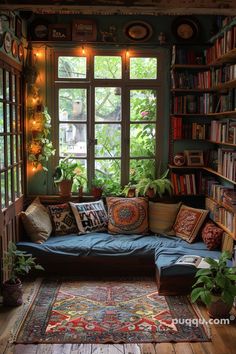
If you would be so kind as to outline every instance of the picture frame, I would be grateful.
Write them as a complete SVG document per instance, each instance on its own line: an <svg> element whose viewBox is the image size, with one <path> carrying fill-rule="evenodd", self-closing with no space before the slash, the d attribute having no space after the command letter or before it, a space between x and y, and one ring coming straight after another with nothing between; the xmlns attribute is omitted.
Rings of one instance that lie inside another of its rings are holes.
<svg viewBox="0 0 236 354"><path fill-rule="evenodd" d="M147 22L141 21L132 21L128 23L127 23L124 28L124 32L127 38L135 42L142 42L147 41L151 37L153 32L152 28Z"/></svg>
<svg viewBox="0 0 236 354"><path fill-rule="evenodd" d="M50 24L49 27L49 40L54 41L70 41L71 39L71 28L70 24Z"/></svg>
<svg viewBox="0 0 236 354"><path fill-rule="evenodd" d="M44 41L48 40L49 24L47 20L41 19L37 19L31 23L30 28L29 26L31 40L38 41Z"/></svg>
<svg viewBox="0 0 236 354"><path fill-rule="evenodd" d="M202 166L204 165L204 161L203 152L202 150L185 150L184 153L186 160L187 166Z"/></svg>
<svg viewBox="0 0 236 354"><path fill-rule="evenodd" d="M20 17L18 16L16 16L15 19L15 34L18 39L21 39L22 35L22 21Z"/></svg>
<svg viewBox="0 0 236 354"><path fill-rule="evenodd" d="M97 26L95 21L94 20L86 19L82 19L78 20L74 20L72 23L72 40L75 41L82 41L80 42L89 41L96 41L97 37Z"/></svg>

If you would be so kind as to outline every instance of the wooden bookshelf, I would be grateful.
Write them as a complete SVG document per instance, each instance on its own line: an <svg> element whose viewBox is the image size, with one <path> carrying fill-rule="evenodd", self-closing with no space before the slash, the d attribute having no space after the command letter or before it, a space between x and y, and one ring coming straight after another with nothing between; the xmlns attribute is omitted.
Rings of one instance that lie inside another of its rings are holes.
<svg viewBox="0 0 236 354"><path fill-rule="evenodd" d="M232 180L224 176L211 168L207 167L202 167L203 170L215 175L231 183L232 184L236 185L236 181L232 181Z"/></svg>
<svg viewBox="0 0 236 354"><path fill-rule="evenodd" d="M236 148L236 144L225 142L219 142L210 140L206 140L210 143L220 145L224 145L234 147Z"/></svg>
<svg viewBox="0 0 236 354"><path fill-rule="evenodd" d="M209 65L205 65L204 63L204 65L194 64L174 64L170 67L174 70L187 70L185 69L190 70L188 69L197 70L207 70L211 67Z"/></svg>
<svg viewBox="0 0 236 354"><path fill-rule="evenodd" d="M196 88L192 89L186 88L174 88L176 89L171 89L171 92L176 93L185 93L189 94L194 93L212 92L216 90L212 89L206 88Z"/></svg>
<svg viewBox="0 0 236 354"><path fill-rule="evenodd" d="M220 83L212 88L214 89L212 90L218 90L218 91L227 89L234 88L236 87L236 79L222 83Z"/></svg>
<svg viewBox="0 0 236 354"><path fill-rule="evenodd" d="M206 116L211 117L217 118L226 117L226 118L231 116L235 116L236 118L236 111L227 111L223 112L211 113L206 114Z"/></svg>

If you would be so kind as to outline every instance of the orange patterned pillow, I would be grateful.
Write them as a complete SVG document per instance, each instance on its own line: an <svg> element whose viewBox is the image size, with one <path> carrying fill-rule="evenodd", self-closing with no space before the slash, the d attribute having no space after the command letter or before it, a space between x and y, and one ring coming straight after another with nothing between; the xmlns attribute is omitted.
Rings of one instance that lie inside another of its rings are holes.
<svg viewBox="0 0 236 354"><path fill-rule="evenodd" d="M148 231L148 199L143 197L129 198L107 197L108 215L108 232L115 234L146 234Z"/></svg>
<svg viewBox="0 0 236 354"><path fill-rule="evenodd" d="M208 210L192 208L184 205L182 205L178 213L174 224L173 229L176 235L180 237L186 241L190 243L192 243L196 237L208 213Z"/></svg>

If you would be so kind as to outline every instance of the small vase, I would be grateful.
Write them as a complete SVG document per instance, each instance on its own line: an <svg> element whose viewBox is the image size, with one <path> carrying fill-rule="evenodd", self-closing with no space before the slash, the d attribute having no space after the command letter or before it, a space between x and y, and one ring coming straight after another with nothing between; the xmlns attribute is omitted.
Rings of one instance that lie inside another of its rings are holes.
<svg viewBox="0 0 236 354"><path fill-rule="evenodd" d="M3 305L6 306L14 307L22 305L23 301L23 295L22 284L20 280L18 279L16 283L11 283L7 282L3 283L2 288L3 301Z"/></svg>
<svg viewBox="0 0 236 354"><path fill-rule="evenodd" d="M73 182L70 180L62 180L59 184L60 194L61 196L66 197L70 197L71 195L71 191Z"/></svg>

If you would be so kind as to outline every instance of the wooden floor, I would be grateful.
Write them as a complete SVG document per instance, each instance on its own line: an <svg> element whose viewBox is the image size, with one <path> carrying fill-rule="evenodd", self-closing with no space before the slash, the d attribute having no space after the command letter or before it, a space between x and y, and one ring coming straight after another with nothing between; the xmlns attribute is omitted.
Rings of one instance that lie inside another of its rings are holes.
<svg viewBox="0 0 236 354"><path fill-rule="evenodd" d="M7 344L8 342L10 330L13 326L19 312L19 308L7 309L0 305L0 354L122 354L120 353L127 354L236 354L236 324L235 322L228 325L210 325L212 336L212 342L206 342L190 343L186 342L182 343L168 343L146 344L120 344L112 345L106 344L102 345L88 344L47 344L31 345L33 344L24 345L20 344L14 345ZM200 309L206 320L208 316L203 305ZM31 286L28 283L26 287Z"/></svg>

